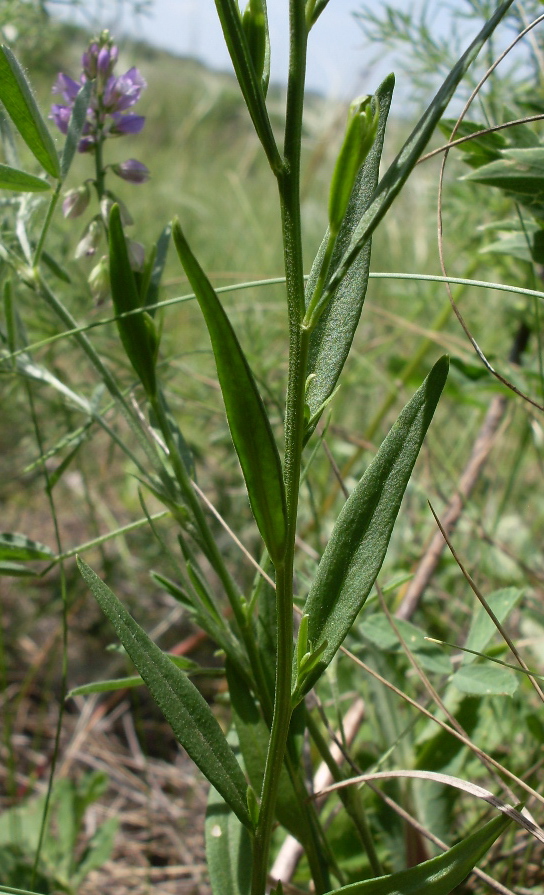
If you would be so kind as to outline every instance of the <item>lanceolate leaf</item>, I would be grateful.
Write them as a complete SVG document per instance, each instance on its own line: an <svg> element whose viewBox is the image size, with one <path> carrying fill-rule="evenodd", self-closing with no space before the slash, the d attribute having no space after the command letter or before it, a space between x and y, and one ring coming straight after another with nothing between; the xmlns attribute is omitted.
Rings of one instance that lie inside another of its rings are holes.
<svg viewBox="0 0 544 895"><path fill-rule="evenodd" d="M366 293L370 264L371 246L370 240L351 266L348 274L338 287L311 336L310 343L308 372L314 376L310 381L306 398L312 418L320 409L334 391L350 348L360 317ZM354 230L369 204L377 185L380 160L383 147L386 124L394 86L394 76L390 75L379 87L375 97L379 110L378 130L374 144L357 177L347 211L336 241L330 269L335 270L348 246ZM305 295L312 296L328 240L327 232L312 268ZM307 436L314 430L316 419Z"/></svg>
<svg viewBox="0 0 544 895"><path fill-rule="evenodd" d="M255 71L250 52L244 32L237 0L215 0L217 10L225 40L242 93L257 134L263 146L272 169L277 172L281 169L282 161L275 140L268 115L260 78Z"/></svg>
<svg viewBox="0 0 544 895"><path fill-rule="evenodd" d="M88 80L83 84L76 97L70 119L65 143L61 160L61 175L63 180L66 178L76 152L79 141L81 137L87 116L87 111L90 97L93 85L92 81Z"/></svg>
<svg viewBox="0 0 544 895"><path fill-rule="evenodd" d="M510 818L501 815L485 825L479 830L441 855L407 870L387 876L348 885L327 894L329 895L405 895L449 895L465 878L486 853L496 840L505 830L511 822Z"/></svg>
<svg viewBox="0 0 544 895"><path fill-rule="evenodd" d="M371 201L353 233L349 246L331 277L325 291L334 294L338 286L399 193L426 146L436 126L464 75L486 41L493 32L512 4L514 0L506 0L486 23L478 35L451 71L428 108L423 115L397 157L391 165L382 179Z"/></svg>
<svg viewBox="0 0 544 895"><path fill-rule="evenodd" d="M158 338L152 318L145 312L122 317L117 320L118 331L126 353L148 395L154 396L156 392L155 364L158 347ZM116 313L120 315L133 311L140 307L140 299L131 267L119 207L116 203L111 209L109 223L110 275L112 297Z"/></svg>
<svg viewBox="0 0 544 895"><path fill-rule="evenodd" d="M307 692L330 662L338 650L372 588L381 567L405 489L446 380L449 361L444 357L436 363L426 380L403 410L367 470L342 509L320 563L304 607L304 613L309 615L309 638L315 649L325 640L327 644L320 663L310 675L303 690Z"/></svg>
<svg viewBox="0 0 544 895"><path fill-rule="evenodd" d="M209 794L205 825L206 855L213 895L249 895L251 886L252 849L250 837L248 832L214 788L212 787Z"/></svg>
<svg viewBox="0 0 544 895"><path fill-rule="evenodd" d="M0 189L5 189L23 192L38 192L50 190L50 185L47 181L18 169L13 168L6 165L0 164Z"/></svg>
<svg viewBox="0 0 544 895"><path fill-rule="evenodd" d="M246 802L247 787L244 775L235 757L209 707L198 691L183 672L174 665L171 661L134 620L113 593L82 560L78 558L78 565L83 577L106 616L110 619L120 640L169 723L176 737L202 772L215 787L243 824L252 829Z"/></svg>
<svg viewBox="0 0 544 895"><path fill-rule="evenodd" d="M242 468L252 509L272 561L282 560L286 541L286 505L281 464L277 448L265 408L259 393L251 370L228 318L213 288L193 254L182 232L179 222L173 224L173 237L181 262L202 310L211 340L231 434Z"/></svg>
<svg viewBox="0 0 544 895"><path fill-rule="evenodd" d="M22 534L9 532L0 533L0 560L17 561L27 561L51 559L55 555L53 550L47 546L38 542L32 540Z"/></svg>
<svg viewBox="0 0 544 895"><path fill-rule="evenodd" d="M16 128L31 151L47 173L56 178L60 176L60 164L54 143L32 94L30 87L20 66L12 52L3 45L0 49L0 99Z"/></svg>

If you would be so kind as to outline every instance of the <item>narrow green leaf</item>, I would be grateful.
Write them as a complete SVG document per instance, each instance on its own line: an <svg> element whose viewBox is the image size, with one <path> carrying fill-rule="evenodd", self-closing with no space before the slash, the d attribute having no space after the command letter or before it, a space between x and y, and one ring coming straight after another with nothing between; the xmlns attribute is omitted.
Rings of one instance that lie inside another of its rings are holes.
<svg viewBox="0 0 544 895"><path fill-rule="evenodd" d="M4 532L0 534L0 560L19 561L30 561L35 560L50 559L55 556L54 550L45 545L30 539L24 535L19 533Z"/></svg>
<svg viewBox="0 0 544 895"><path fill-rule="evenodd" d="M5 189L23 192L38 192L50 190L50 185L47 181L18 169L13 168L0 163L0 189Z"/></svg>
<svg viewBox="0 0 544 895"><path fill-rule="evenodd" d="M237 0L215 0L217 10L226 43L243 96L257 134L262 144L272 169L277 173L281 170L282 162L275 140L270 122L260 79L255 70L243 28Z"/></svg>
<svg viewBox="0 0 544 895"><path fill-rule="evenodd" d="M350 243L332 276L325 291L333 294L350 269L357 256L363 248L401 190L427 144L462 78L485 43L515 0L505 0L487 22L451 71L408 139L380 182L374 195L353 233Z"/></svg>
<svg viewBox="0 0 544 895"><path fill-rule="evenodd" d="M306 682L304 693L310 689L336 653L368 596L381 567L406 486L447 378L448 360L444 356L435 365L423 384L403 410L367 470L342 509L320 563L303 610L309 615L309 638L313 644L328 642L321 661Z"/></svg>
<svg viewBox="0 0 544 895"><path fill-rule="evenodd" d="M36 572L18 563L4 561L0 561L0 576L9 577L36 577Z"/></svg>
<svg viewBox="0 0 544 895"><path fill-rule="evenodd" d="M138 375L147 394L152 396L156 395L156 385L155 366L158 343L153 321L149 314L144 312L119 318L116 323L124 349L133 367ZM122 224L119 206L114 204L110 213L109 223L110 279L112 298L116 314L121 315L138 309L141 303L134 275L130 264L127 246Z"/></svg>
<svg viewBox="0 0 544 895"><path fill-rule="evenodd" d="M71 278L67 271L60 265L57 262L46 250L42 250L41 257L44 263L55 276L63 282L69 284L71 283Z"/></svg>
<svg viewBox="0 0 544 895"><path fill-rule="evenodd" d="M251 886L252 851L251 840L248 832L215 789L211 787L209 795L206 815L205 828L206 854L212 892L216 895L249 895Z"/></svg>
<svg viewBox="0 0 544 895"><path fill-rule="evenodd" d="M88 80L83 84L76 97L70 119L65 143L61 159L61 178L64 181L69 171L79 143L87 117L87 111L93 86L92 80Z"/></svg>
<svg viewBox="0 0 544 895"><path fill-rule="evenodd" d="M542 201L544 197L544 147L533 147L535 148L506 149L501 152L501 158L491 162L466 175L461 179L501 188L508 192L523 195L536 201Z"/></svg>
<svg viewBox="0 0 544 895"><path fill-rule="evenodd" d="M246 804L246 780L236 759L207 703L184 673L179 670L134 620L113 593L79 557L78 566L83 577L103 611L111 621L121 642L147 685L152 695L168 721L176 737L202 772L215 787L243 824L252 828Z"/></svg>
<svg viewBox="0 0 544 895"><path fill-rule="evenodd" d="M233 329L215 291L191 251L177 220L173 226L173 238L182 264L200 305L210 335L232 439L242 467L252 511L271 558L275 562L282 559L286 541L286 504L281 463L269 420L250 368Z"/></svg>
<svg viewBox="0 0 544 895"><path fill-rule="evenodd" d="M511 822L510 818L501 815L487 823L479 830L463 840L443 854L409 869L394 874L344 886L326 895L403 895L448 895L461 883L474 867L484 856L496 840L507 828Z"/></svg>
<svg viewBox="0 0 544 895"><path fill-rule="evenodd" d="M489 664L461 666L450 680L460 692L473 696L500 695L514 696L519 684L519 679L508 669Z"/></svg>
<svg viewBox="0 0 544 895"><path fill-rule="evenodd" d="M307 439L313 431L319 417L319 412L334 392L350 348L360 317L366 293L370 266L371 246L370 240L351 267L349 273L338 287L311 335L310 341L308 373L313 375L308 387L306 398L313 422L307 434ZM355 228L368 206L377 185L380 160L383 147L386 125L394 87L394 76L390 75L379 87L375 96L379 111L379 122L375 141L357 177L345 217L340 228L331 260L330 270L335 270L348 246ZM311 270L306 289L307 300L313 293L326 249L329 235L327 231Z"/></svg>
<svg viewBox="0 0 544 895"><path fill-rule="evenodd" d="M0 46L0 99L16 128L31 151L47 173L56 178L60 176L60 165L55 145L44 120L35 101L23 70L9 48Z"/></svg>

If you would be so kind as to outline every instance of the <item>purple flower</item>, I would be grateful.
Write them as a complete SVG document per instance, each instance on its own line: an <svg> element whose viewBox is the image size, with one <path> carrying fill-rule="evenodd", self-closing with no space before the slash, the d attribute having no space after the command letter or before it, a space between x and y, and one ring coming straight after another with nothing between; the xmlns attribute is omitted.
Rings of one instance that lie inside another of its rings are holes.
<svg viewBox="0 0 544 895"><path fill-rule="evenodd" d="M136 184L143 183L149 180L150 174L149 170L146 165L135 159L129 159L124 162L112 165L112 169L116 175L123 179Z"/></svg>
<svg viewBox="0 0 544 895"><path fill-rule="evenodd" d="M73 103L81 87L81 84L63 73L59 73L55 84L52 89L52 92L56 94L60 94L65 101L69 103Z"/></svg>
<svg viewBox="0 0 544 895"><path fill-rule="evenodd" d="M70 120L72 109L71 107L58 104L53 104L51 108L51 118L62 133L67 134L69 120Z"/></svg>
<svg viewBox="0 0 544 895"><path fill-rule="evenodd" d="M140 133L144 125L145 117L132 114L123 114L138 102L142 91L147 85L145 80L137 68L133 67L124 74L117 77L113 76L113 70L118 59L118 49L110 37L109 32L105 31L96 39L92 40L82 57L82 73L79 82L60 72L53 87L53 93L60 94L65 104L56 103L52 105L50 117L62 133L66 134L75 99L83 83L89 80L93 83L86 120L78 147L79 152L92 152L98 143L109 137Z"/></svg>
<svg viewBox="0 0 544 895"><path fill-rule="evenodd" d="M114 135L137 134L141 132L145 122L145 117L132 114L113 113L112 115L113 123L110 129L109 134Z"/></svg>
<svg viewBox="0 0 544 895"><path fill-rule="evenodd" d="M102 100L105 108L110 112L119 112L124 111L132 106L139 100L141 92L147 85L145 80L140 73L137 68L133 67L123 75L116 78L112 76L108 78L104 91Z"/></svg>

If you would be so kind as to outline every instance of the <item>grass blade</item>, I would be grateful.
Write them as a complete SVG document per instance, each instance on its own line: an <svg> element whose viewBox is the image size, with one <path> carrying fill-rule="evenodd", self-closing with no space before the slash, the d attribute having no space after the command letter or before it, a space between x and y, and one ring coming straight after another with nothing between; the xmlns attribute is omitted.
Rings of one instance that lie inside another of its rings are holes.
<svg viewBox="0 0 544 895"><path fill-rule="evenodd" d="M367 470L342 509L322 558L303 610L309 617L308 636L315 648L327 640L327 646L317 667L310 673L299 695L308 691L335 655L369 594L381 567L405 489L446 380L449 360L444 356L435 365L422 385L403 410Z"/></svg>
<svg viewBox="0 0 544 895"><path fill-rule="evenodd" d="M211 340L232 439L242 467L252 511L272 561L276 562L283 558L286 540L286 504L281 463L269 420L250 368L233 329L215 291L192 253L177 220L173 226L173 238L182 264L202 310Z"/></svg>
<svg viewBox="0 0 544 895"><path fill-rule="evenodd" d="M23 71L17 60L9 48L0 46L0 99L15 126L28 147L47 173L56 178L60 177L60 166L56 147L35 101Z"/></svg>
<svg viewBox="0 0 544 895"><path fill-rule="evenodd" d="M215 787L242 823L250 829L252 825L249 817L246 800L247 787L244 775L214 716L206 702L184 673L174 665L171 661L134 620L113 593L82 560L78 558L78 566L83 577L106 616L110 619L120 640L169 723L176 737L202 772Z"/></svg>
<svg viewBox="0 0 544 895"><path fill-rule="evenodd" d="M496 840L506 829L511 822L510 818L501 815L487 823L479 830L442 854L407 870L387 876L348 885L336 890L327 895L401 895L418 895L423 892L427 895L449 895L465 878L486 853Z"/></svg>

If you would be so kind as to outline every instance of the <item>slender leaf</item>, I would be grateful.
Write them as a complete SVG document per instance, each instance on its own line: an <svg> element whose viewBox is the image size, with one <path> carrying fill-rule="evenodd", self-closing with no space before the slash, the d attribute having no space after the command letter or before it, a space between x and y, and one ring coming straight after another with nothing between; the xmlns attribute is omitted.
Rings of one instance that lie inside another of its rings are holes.
<svg viewBox="0 0 544 895"><path fill-rule="evenodd" d="M226 43L243 96L257 134L265 151L271 167L276 173L281 170L282 162L274 137L266 106L260 78L255 71L250 52L244 32L237 0L215 0L217 10Z"/></svg>
<svg viewBox="0 0 544 895"><path fill-rule="evenodd" d="M213 786L209 794L205 825L206 854L211 886L214 895L249 895L251 886L252 851L250 835L247 830L240 822Z"/></svg>
<svg viewBox="0 0 544 895"><path fill-rule="evenodd" d="M326 640L327 644L320 663L310 674L303 689L306 693L330 662L338 650L372 588L381 567L406 486L447 377L448 361L445 356L437 362L420 388L403 410L367 470L342 509L320 563L303 611L309 615L309 638L315 648Z"/></svg>
<svg viewBox="0 0 544 895"><path fill-rule="evenodd" d="M60 165L55 145L36 103L24 73L17 60L9 48L0 46L0 99L11 119L26 144L47 173L56 178L60 176Z"/></svg>
<svg viewBox="0 0 544 895"><path fill-rule="evenodd" d="M512 4L515 0L505 0L487 22L451 71L408 139L380 182L369 205L354 231L349 246L331 277L325 291L334 294L338 286L401 190L427 144L462 78L487 40L493 32Z"/></svg>
<svg viewBox="0 0 544 895"><path fill-rule="evenodd" d="M242 468L253 513L271 558L274 562L283 557L286 540L286 504L281 463L269 420L250 368L233 329L215 291L192 253L177 220L173 227L173 237L182 264L202 310L211 340L231 434Z"/></svg>
<svg viewBox="0 0 544 895"><path fill-rule="evenodd" d="M127 356L140 379L148 395L154 396L156 392L155 364L158 347L158 338L153 320L146 311L139 314L130 314L117 320L118 331ZM115 203L111 209L109 221L110 277L113 304L117 315L121 315L137 310L141 304L133 271L130 264L127 246L122 224L119 206Z"/></svg>
<svg viewBox="0 0 544 895"><path fill-rule="evenodd" d="M504 832L511 822L510 818L501 815L487 823L482 828L451 848L445 853L409 869L387 876L348 885L327 894L333 895L406 895L449 895L465 878L486 853L500 835Z"/></svg>
<svg viewBox="0 0 544 895"><path fill-rule="evenodd" d="M347 357L360 317L366 293L370 265L371 245L370 240L352 265L346 277L338 287L311 335L308 372L313 375L308 387L306 398L313 422L307 434L307 439L315 427L320 410L333 393ZM336 241L331 261L331 270L335 269L349 244L354 230L369 204L378 182L379 165L383 147L386 125L394 87L394 76L390 75L378 88L375 98L379 111L378 129L374 144L357 177L347 211ZM306 290L306 297L312 296L328 241L327 231L312 268Z"/></svg>
<svg viewBox="0 0 544 895"><path fill-rule="evenodd" d="M50 190L50 185L47 181L18 169L10 167L0 163L0 189L6 189L21 192L38 192Z"/></svg>
<svg viewBox="0 0 544 895"><path fill-rule="evenodd" d="M0 560L19 561L27 561L49 559L55 556L54 550L45 545L30 539L24 535L19 533L4 532L0 534Z"/></svg>
<svg viewBox="0 0 544 895"><path fill-rule="evenodd" d="M93 80L88 80L83 84L76 97L70 119L65 143L61 159L61 179L65 180L70 168L80 140L87 117L87 112L90 98L93 87Z"/></svg>
<svg viewBox="0 0 544 895"><path fill-rule="evenodd" d="M246 802L246 781L241 769L216 720L206 702L184 673L179 670L134 620L113 593L83 561L78 558L78 565L82 575L103 611L111 621L123 645L169 723L176 737L202 772L215 787L243 824L252 828Z"/></svg>
<svg viewBox="0 0 544 895"><path fill-rule="evenodd" d="M36 577L36 572L18 563L4 561L0 561L0 576L9 577Z"/></svg>

